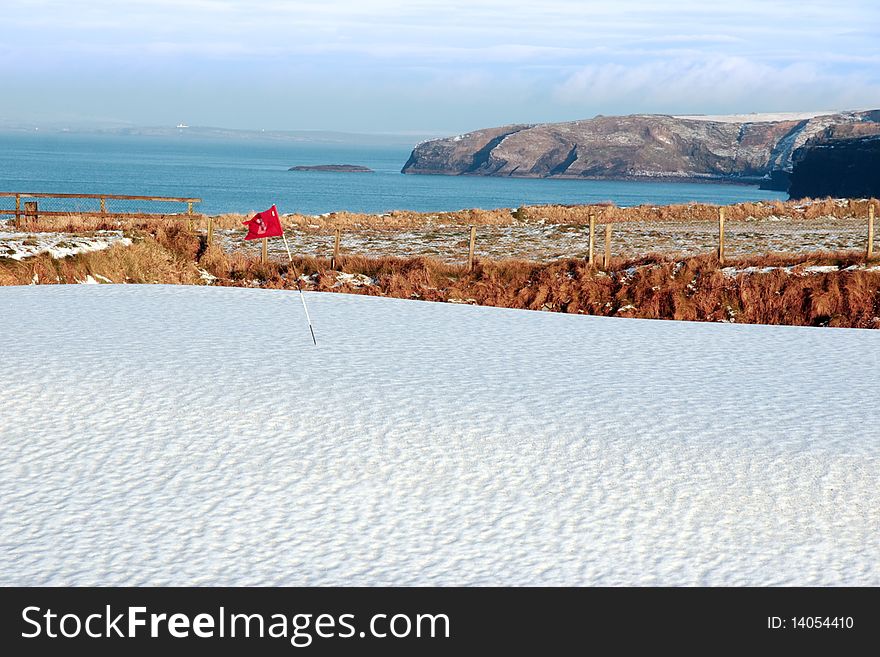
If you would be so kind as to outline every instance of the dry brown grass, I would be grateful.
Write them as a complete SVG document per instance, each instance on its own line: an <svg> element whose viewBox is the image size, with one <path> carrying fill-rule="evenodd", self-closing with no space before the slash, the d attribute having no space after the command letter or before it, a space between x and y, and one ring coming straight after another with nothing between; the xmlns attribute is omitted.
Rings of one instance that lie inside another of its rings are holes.
<svg viewBox="0 0 880 657"><path fill-rule="evenodd" d="M363 274L375 280L375 285L359 287L341 283L326 259L295 259L293 273L310 275L309 289L442 301L463 301L482 305L598 315L701 321L733 321L743 323L817 325L880 328L880 271L861 270L806 274L805 266L831 264L842 266L859 263L861 255L849 254L817 254L809 258L774 256L744 259L727 264L736 267L790 267L762 273L742 273L732 276L720 271L716 258L707 256L676 260L650 256L636 261L615 261L607 273L590 268L582 259L542 263L522 261L479 261L474 271L429 258L344 258L340 271ZM295 287L285 265L275 263L264 269L238 259L224 284L233 285L256 280L268 287Z"/></svg>
<svg viewBox="0 0 880 657"><path fill-rule="evenodd" d="M336 229L353 230L368 228L394 231L425 227L433 224L456 225L508 225L514 220L509 209L485 210L472 210L452 212L424 213L398 210L382 214L368 214L345 212L335 212L317 216L298 214L283 215L282 222L285 227L330 232ZM250 216L235 214L225 214L214 217L217 227L230 229L241 228L241 223Z"/></svg>
<svg viewBox="0 0 880 657"><path fill-rule="evenodd" d="M158 215L151 217L134 218L116 217L112 215L103 216L70 214L61 216L52 216L40 215L36 218L30 217L21 217L21 231L48 232L89 233L101 230L116 230L153 232L158 226L169 229L173 227L187 227L187 221L177 216L166 216ZM193 219L194 228L200 226L204 218L196 214Z"/></svg>
<svg viewBox="0 0 880 657"><path fill-rule="evenodd" d="M145 283L194 284L200 282L197 260L202 242L199 237L188 233L178 224L173 224L165 228L157 227L156 233L138 236L130 247L117 246L101 251L80 254L59 259L44 254L22 260L0 259L0 285L18 285L29 284L35 281L42 284L61 283L75 283L85 280L90 275L100 280L107 279L116 283Z"/></svg>
<svg viewBox="0 0 880 657"><path fill-rule="evenodd" d="M507 209L485 210L473 209L454 212L425 213L406 211L394 211L383 215L339 212L318 216L295 214L282 216L284 227L327 233L336 229L349 230L363 229L397 231L440 225L460 226L479 225L509 225L517 223L542 221L549 224L580 225L587 224L591 213L604 222L647 221L716 221L718 214L718 205L693 203L689 204L658 206L645 205L623 208L608 204L566 206L558 205L521 207L513 211ZM726 206L726 218L731 221L777 217L799 220L810 220L822 217L846 218L866 217L869 203L874 205L876 213L880 216L880 200L851 199L843 202L829 198L793 201L749 202ZM111 229L150 231L156 225L185 225L187 220L180 217L124 218L70 215L63 217L40 216L25 223L25 229L37 231L82 232ZM249 214L221 214L213 217L214 227L222 229L241 229ZM193 221L195 227L202 229L206 226L206 216L196 215Z"/></svg>
<svg viewBox="0 0 880 657"><path fill-rule="evenodd" d="M610 204L591 206L586 205L572 206L532 206L521 208L516 213L521 219L533 221L544 219L547 223L575 225L589 223L589 214L595 214L602 222L649 221L717 221L719 205L693 203L661 206L645 205L622 208ZM839 219L867 216L869 203L873 204L876 211L880 211L880 203L877 199L865 200L853 199L842 201L827 198L793 201L747 202L725 206L725 218L734 221L780 217L798 220L810 220L822 217L833 217Z"/></svg>

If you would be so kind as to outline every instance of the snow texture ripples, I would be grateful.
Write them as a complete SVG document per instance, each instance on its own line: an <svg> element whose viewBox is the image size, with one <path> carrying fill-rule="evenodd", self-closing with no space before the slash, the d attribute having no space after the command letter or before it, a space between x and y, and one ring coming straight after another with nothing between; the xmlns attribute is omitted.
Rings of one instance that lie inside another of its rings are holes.
<svg viewBox="0 0 880 657"><path fill-rule="evenodd" d="M863 330L729 325L591 317L322 293L307 293L320 347L312 346L297 293L229 288L95 285L0 288L0 436L0 585L880 585L880 438L876 390L880 332Z"/></svg>

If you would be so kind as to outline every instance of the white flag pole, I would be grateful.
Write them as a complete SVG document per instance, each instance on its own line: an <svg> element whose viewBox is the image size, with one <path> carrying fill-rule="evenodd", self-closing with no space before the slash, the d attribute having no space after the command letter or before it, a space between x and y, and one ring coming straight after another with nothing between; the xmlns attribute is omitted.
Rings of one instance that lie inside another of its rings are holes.
<svg viewBox="0 0 880 657"><path fill-rule="evenodd" d="M292 264L292 257L286 237L282 227L282 235L287 253L289 258L289 260Z"/></svg>
<svg viewBox="0 0 880 657"><path fill-rule="evenodd" d="M317 346L315 335L312 325L299 279L297 276L296 282L298 290L299 290L302 303L314 345ZM282 235L286 250L291 264L293 263L291 252L283 228L282 229ZM296 274L295 269L293 274Z"/></svg>

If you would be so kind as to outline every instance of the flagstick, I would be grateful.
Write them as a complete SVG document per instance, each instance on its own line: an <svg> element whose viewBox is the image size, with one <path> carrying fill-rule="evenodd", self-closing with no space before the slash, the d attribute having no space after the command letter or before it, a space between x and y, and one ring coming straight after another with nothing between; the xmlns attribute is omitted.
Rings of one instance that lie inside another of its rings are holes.
<svg viewBox="0 0 880 657"><path fill-rule="evenodd" d="M298 286L300 293L302 302L311 334L312 336L314 345L317 346L317 344L314 332L307 308L302 290L298 282Z"/></svg>
<svg viewBox="0 0 880 657"><path fill-rule="evenodd" d="M317 346L317 344L314 332L307 307L301 286L298 276L296 280L297 287L300 293L301 299L313 341L314 345ZM288 242L285 234L282 229L282 236L291 265L293 261ZM296 274L295 269L293 274Z"/></svg>

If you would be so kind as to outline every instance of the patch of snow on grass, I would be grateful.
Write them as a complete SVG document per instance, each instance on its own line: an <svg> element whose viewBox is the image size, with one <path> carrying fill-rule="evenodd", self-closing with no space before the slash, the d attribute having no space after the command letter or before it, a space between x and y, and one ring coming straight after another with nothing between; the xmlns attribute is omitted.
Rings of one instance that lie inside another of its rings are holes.
<svg viewBox="0 0 880 657"><path fill-rule="evenodd" d="M356 288L367 286L372 286L376 284L376 280L368 276L363 274L340 272L336 274L336 282L333 287L340 287L344 285L349 285Z"/></svg>
<svg viewBox="0 0 880 657"><path fill-rule="evenodd" d="M57 259L77 254L103 250L113 245L120 245L127 246L132 243L130 238L124 237L121 231L98 231L90 235L49 232L28 233L22 232L0 232L0 258L8 258L16 260L20 260L46 253Z"/></svg>
<svg viewBox="0 0 880 657"><path fill-rule="evenodd" d="M812 274L833 273L841 271L876 271L880 270L880 266L876 265L851 265L842 269L835 265L814 265L804 266L800 265L778 266L753 266L737 268L738 267L725 267L720 270L723 275L730 277L734 277L740 274L770 273L777 271L792 275L800 275L804 276Z"/></svg>

